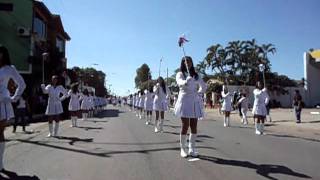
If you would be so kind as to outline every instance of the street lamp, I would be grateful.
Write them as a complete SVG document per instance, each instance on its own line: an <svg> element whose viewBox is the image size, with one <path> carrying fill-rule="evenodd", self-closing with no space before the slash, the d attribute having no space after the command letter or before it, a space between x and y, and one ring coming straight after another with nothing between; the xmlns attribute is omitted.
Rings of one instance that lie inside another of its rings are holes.
<svg viewBox="0 0 320 180"><path fill-rule="evenodd" d="M42 52L42 82L44 85L45 77L45 69L44 62L47 58L49 54L48 52L44 52L43 54Z"/></svg>

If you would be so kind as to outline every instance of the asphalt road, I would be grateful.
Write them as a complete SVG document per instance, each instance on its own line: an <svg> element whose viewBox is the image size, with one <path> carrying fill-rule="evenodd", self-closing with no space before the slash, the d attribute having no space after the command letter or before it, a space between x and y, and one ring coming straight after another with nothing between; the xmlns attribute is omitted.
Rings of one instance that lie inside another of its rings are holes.
<svg viewBox="0 0 320 180"><path fill-rule="evenodd" d="M125 108L119 108L108 105L108 110L101 114L99 118L91 119L85 122L79 122L80 128L70 128L70 121L64 121L61 125L60 138L47 138L48 129L46 124L37 127L33 134L23 134L19 133L10 137L6 145L5 162L5 167L9 172L1 173L3 179L44 180L125 180L158 180L162 179L166 180L181 179L185 180L242 179L320 179L319 165L320 159L320 140L313 139L293 138L274 133L256 137L252 126L247 127L233 122L231 128L224 128L221 119L211 119L199 121L199 136L197 145L200 155L199 159L184 159L179 156L179 139L180 121L170 113L166 113L165 132L157 134L153 132L153 127L145 125L145 121L139 119Z"/></svg>

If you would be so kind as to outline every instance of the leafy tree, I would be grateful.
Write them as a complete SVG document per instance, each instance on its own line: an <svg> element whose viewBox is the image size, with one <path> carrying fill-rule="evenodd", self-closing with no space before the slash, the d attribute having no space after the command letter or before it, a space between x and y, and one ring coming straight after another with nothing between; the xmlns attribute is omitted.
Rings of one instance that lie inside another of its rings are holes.
<svg viewBox="0 0 320 180"><path fill-rule="evenodd" d="M152 78L149 66L146 64L142 64L141 67L139 67L136 71L135 84L136 88L143 89L142 85L143 83L148 81L148 80L152 79Z"/></svg>

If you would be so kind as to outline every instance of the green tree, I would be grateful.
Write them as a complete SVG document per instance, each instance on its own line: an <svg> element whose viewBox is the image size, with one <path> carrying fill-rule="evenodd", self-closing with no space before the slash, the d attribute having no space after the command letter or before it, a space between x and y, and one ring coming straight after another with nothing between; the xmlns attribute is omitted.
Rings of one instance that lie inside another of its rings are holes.
<svg viewBox="0 0 320 180"><path fill-rule="evenodd" d="M142 86L143 83L149 81L147 80L151 80L152 78L149 66L146 64L142 64L141 67L139 67L136 71L135 84L136 88L137 88L141 89L146 88Z"/></svg>

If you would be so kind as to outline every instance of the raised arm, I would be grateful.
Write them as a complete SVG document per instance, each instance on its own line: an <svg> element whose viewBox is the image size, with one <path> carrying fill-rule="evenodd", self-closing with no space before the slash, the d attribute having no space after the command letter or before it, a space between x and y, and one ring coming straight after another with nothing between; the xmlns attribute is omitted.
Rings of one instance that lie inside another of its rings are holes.
<svg viewBox="0 0 320 180"><path fill-rule="evenodd" d="M15 68L14 66L11 66L10 73L10 77L15 83L18 87L15 92L15 93L12 98L13 101L15 102L20 98L26 87L26 85L23 78L22 77Z"/></svg>
<svg viewBox="0 0 320 180"><path fill-rule="evenodd" d="M67 91L63 86L59 86L60 93L62 94L62 98L61 96L60 101L62 101L68 97L68 95Z"/></svg>
<svg viewBox="0 0 320 180"><path fill-rule="evenodd" d="M178 72L176 75L176 81L179 87L180 86L185 86L187 84L187 80L185 80L185 79L182 72Z"/></svg>

